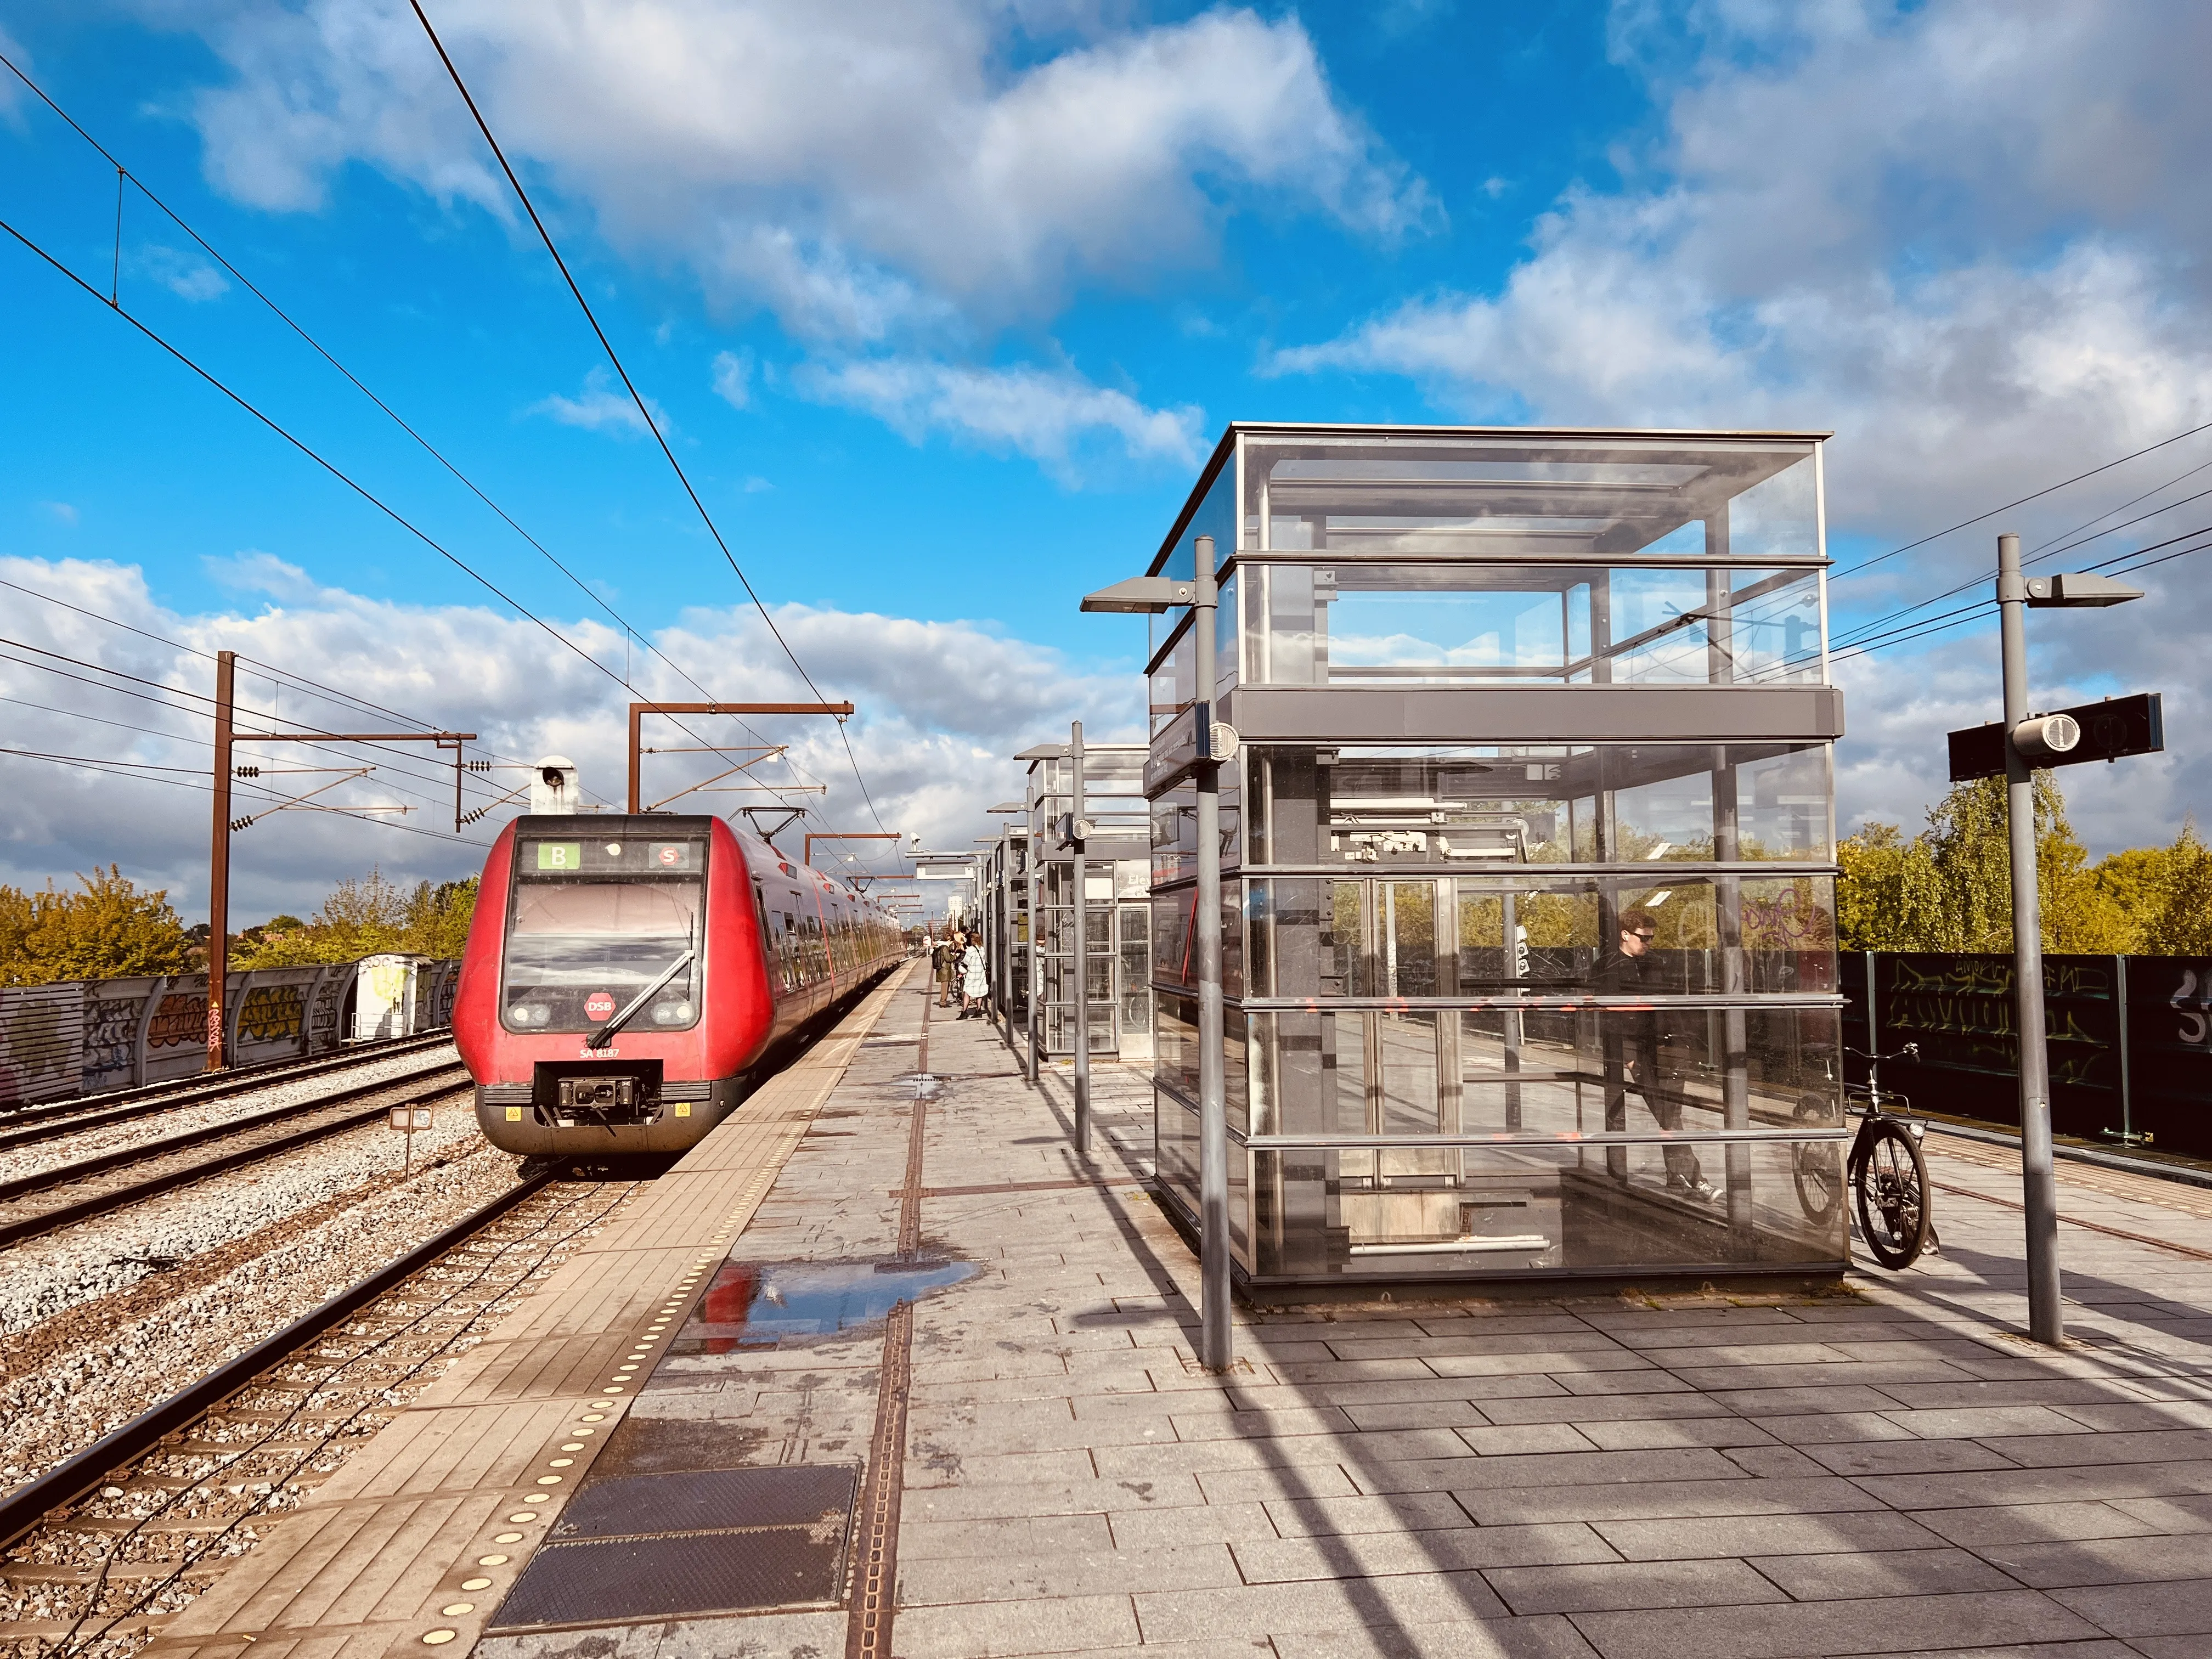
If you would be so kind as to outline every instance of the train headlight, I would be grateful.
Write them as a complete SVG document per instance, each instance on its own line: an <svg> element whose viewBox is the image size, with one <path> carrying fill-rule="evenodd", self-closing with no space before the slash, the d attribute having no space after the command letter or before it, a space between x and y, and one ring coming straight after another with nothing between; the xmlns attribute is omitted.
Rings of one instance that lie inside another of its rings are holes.
<svg viewBox="0 0 2212 1659"><path fill-rule="evenodd" d="M672 1025L686 1024L692 1018L693 1011L691 1004L688 1000L656 1005L652 1017L656 1024Z"/></svg>
<svg viewBox="0 0 2212 1659"><path fill-rule="evenodd" d="M514 1006L510 1012L513 1019L518 1025L544 1024L550 1023L550 1011L547 1006L523 1004Z"/></svg>

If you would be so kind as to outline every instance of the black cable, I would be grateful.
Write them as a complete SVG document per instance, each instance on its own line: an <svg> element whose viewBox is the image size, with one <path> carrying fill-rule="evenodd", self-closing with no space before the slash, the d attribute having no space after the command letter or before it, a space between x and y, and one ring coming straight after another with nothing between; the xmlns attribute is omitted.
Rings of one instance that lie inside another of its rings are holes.
<svg viewBox="0 0 2212 1659"><path fill-rule="evenodd" d="M0 646L8 646L179 696L188 697L213 706L215 699L204 694L165 684L0 635ZM33 662L0 649L0 661L10 662L72 680L117 696L131 697L191 714L199 713L171 701L169 696L156 696L121 685L112 685L40 662ZM416 797L428 805L439 805L447 780L416 772L404 766L381 762L383 769L439 788L440 797ZM248 720L270 720L272 730L281 730L272 717L253 709L237 711L234 706L234 721L241 711ZM343 754L328 743L302 742L301 746L322 753ZM236 728L237 736L254 739L269 734L247 728ZM364 745L387 753L405 754L387 745L372 744Z"/></svg>
<svg viewBox="0 0 2212 1659"><path fill-rule="evenodd" d="M239 653L239 660L251 664L279 684L358 709L383 715L400 723L422 726L427 732L437 729L419 717L406 714L368 702L357 697L292 676L288 672ZM216 659L213 653L103 615L41 591L0 578L0 586L92 620L133 634L185 654L212 662ZM389 768L408 776L443 787L446 781L398 767ZM180 734L151 732L149 728L129 728L149 731L149 734L167 737L177 741L193 742L204 746L211 746L206 740L185 737ZM58 653L51 653L100 672L120 673L99 664L88 662ZM518 757L506 756L479 744L479 748L495 759L520 764ZM194 696L212 704L213 699L203 694L184 691L182 688L163 687L186 696ZM379 750L396 754L405 753L382 744L374 744ZM143 694L122 692L121 688L107 688L123 695L139 696ZM253 717L274 720L274 715L263 715L255 711ZM473 783L473 779L465 773L465 779ZM38 650L41 648L27 646L22 648ZM72 713L76 711L57 710L52 712ZM4 56L0 56L0 62L5 62ZM41 705L25 705L31 707L45 707ZM159 702L162 699L148 699Z"/></svg>
<svg viewBox="0 0 2212 1659"><path fill-rule="evenodd" d="M2204 422L2135 452L1959 523L1868 559L1835 574L1831 580L1842 580L1885 561L2033 501L2087 479L2212 428L2212 422Z"/></svg>
<svg viewBox="0 0 2212 1659"><path fill-rule="evenodd" d="M602 348L633 399L639 414L742 587L788 659L818 702L830 701L812 680L740 567L720 529L666 441L661 429L569 270L530 197L509 162L419 1L409 1L444 66ZM848 738L844 744L850 766L879 830L883 829ZM841 734L844 721L838 716Z"/></svg>
<svg viewBox="0 0 2212 1659"><path fill-rule="evenodd" d="M627 637L641 641L651 654L663 661L709 702L718 700L691 673L666 653L647 635L642 635L599 594L485 493L479 486L340 362L285 310L271 299L84 128L12 59L0 52L0 60L27 88L118 172L119 193L125 179L153 204L319 356L325 361L456 479L566 577L582 593L623 629ZM419 720L337 695L353 705L416 724L426 724ZM787 767L799 779L807 780L812 775L787 754L784 757ZM678 728L704 744L703 737L677 722ZM740 726L757 738L763 734L741 720ZM626 673L619 680L626 688L635 690ZM494 755L495 758L514 761L514 757ZM115 305L118 295L111 294L110 303ZM119 252L119 230L117 245Z"/></svg>
<svg viewBox="0 0 2212 1659"><path fill-rule="evenodd" d="M626 682L465 562L362 484L125 308L110 305L109 308L161 349L362 499L603 675L629 689ZM0 228L75 285L106 306L109 302L58 259L4 219L0 219Z"/></svg>
<svg viewBox="0 0 2212 1659"><path fill-rule="evenodd" d="M2178 500L2089 535L2078 535L2079 532L2087 528L2087 524L2057 537L2032 550L2023 561L2023 568L2039 563L2087 545L2094 541L2116 533L2212 495L2211 489ZM1912 605L1891 611L1847 630L1840 641L1831 643L1856 644L1859 635L1963 592L1989 580L1985 572ZM2162 490L2180 481L2178 477L2157 487ZM2159 492L2155 489L2136 498L2136 502ZM2131 501L2115 510L2136 504ZM2068 536L2078 536L2077 539L2067 540ZM2171 543L2159 543L2151 545L2162 546ZM2115 557L2126 557L2133 555L2121 555ZM2202 467L2189 470L2202 471ZM2180 477L2190 476L2185 472Z"/></svg>
<svg viewBox="0 0 2212 1659"><path fill-rule="evenodd" d="M0 746L0 755L37 759L129 781L152 781L212 794L213 787L204 769L157 766L153 763L72 756ZM319 805L318 810L435 839L479 846L489 845L468 837L420 829L343 807ZM234 785L234 792L245 794L250 801L272 802L270 812L302 802L302 798L285 795L258 783L242 781ZM172 773L189 775L185 776L161 775Z"/></svg>

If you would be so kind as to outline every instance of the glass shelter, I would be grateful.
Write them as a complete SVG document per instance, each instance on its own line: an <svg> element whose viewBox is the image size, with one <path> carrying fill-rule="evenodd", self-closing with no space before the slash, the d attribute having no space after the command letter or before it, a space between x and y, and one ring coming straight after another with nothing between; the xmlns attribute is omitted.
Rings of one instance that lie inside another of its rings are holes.
<svg viewBox="0 0 2212 1659"><path fill-rule="evenodd" d="M1083 750L1084 816L1094 829L1085 842L1084 981L1089 989L1088 1030L1091 1054L1129 1061L1150 1060L1153 1040L1147 829L1148 810L1141 783L1148 750L1142 744L1085 744ZM1024 971L1023 982L1042 988L1030 1018L1038 1053L1047 1057L1074 1054L1077 961L1074 851L1065 833L1073 803L1074 763L1069 744L1048 744L1024 751L1017 758L1028 763L1026 845L1035 852L1025 867L1031 888L1023 915L1036 918L1031 937L1033 967Z"/></svg>
<svg viewBox="0 0 2212 1659"><path fill-rule="evenodd" d="M1249 1285L1571 1273L1840 1272L1845 1264L1832 762L1842 701L1826 677L1820 435L1240 426L1227 431L1151 570L1188 576L1198 536L1212 537L1220 594L1215 662L1197 664L1188 609L1152 619L1149 792L1157 1152L1163 1191L1194 1224L1198 1206L1194 790L1181 771L1202 673L1238 747L1221 772L1225 1069L1233 1261Z"/></svg>

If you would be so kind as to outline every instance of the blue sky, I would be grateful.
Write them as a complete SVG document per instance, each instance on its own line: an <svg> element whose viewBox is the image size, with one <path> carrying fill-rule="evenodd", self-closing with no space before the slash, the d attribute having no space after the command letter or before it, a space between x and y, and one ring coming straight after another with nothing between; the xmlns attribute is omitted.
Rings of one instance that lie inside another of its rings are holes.
<svg viewBox="0 0 2212 1659"><path fill-rule="evenodd" d="M1831 547L1847 564L2212 419L2197 99L2185 78L2208 25L2194 7L2047 6L2033 30L2001 5L1371 4L1249 9L948 0L800 9L686 0L452 1L429 9L733 549L824 688L862 704L853 733L879 812L940 842L981 832L975 805L1015 790L1000 757L1079 714L1109 730L1133 717L1138 629L1075 615L1080 592L1142 566L1228 418L1831 427ZM129 167L621 612L722 696L784 695L785 674L512 201L404 3L140 4L0 7L0 46ZM469 721L516 754L566 743L611 788L616 694L415 542L17 246L0 245L0 302L14 319L0 439L0 575L205 649L223 642L428 720ZM118 260L113 171L21 88L0 99L0 216L124 304L604 661L623 660L619 630L150 207L126 191ZM1978 627L1848 663L1843 816L1913 819L1940 789L1941 731L1991 714L1994 647ZM0 759L21 802L0 877L39 879L114 858L190 899L204 798ZM1838 585L1840 623L1875 617L1983 569L1996 527L2050 536L2212 460L2212 435L2182 443ZM2186 580L2152 605L2059 625L2038 666L2053 693L2163 687L2173 731L2200 694ZM334 866L450 874L479 849L332 817L274 829L241 883L252 905L310 901ZM2212 792L2212 771L2179 745L2115 793L2077 792L2076 816L2100 846L2167 835ZM204 669L24 599L15 635L189 689ZM29 748L165 763L185 750L24 712ZM866 812L830 737L780 728L840 819ZM19 701L92 708L38 671L0 665ZM118 793L165 804L123 832L106 805ZM2197 523L2181 506L2130 533L2146 542Z"/></svg>

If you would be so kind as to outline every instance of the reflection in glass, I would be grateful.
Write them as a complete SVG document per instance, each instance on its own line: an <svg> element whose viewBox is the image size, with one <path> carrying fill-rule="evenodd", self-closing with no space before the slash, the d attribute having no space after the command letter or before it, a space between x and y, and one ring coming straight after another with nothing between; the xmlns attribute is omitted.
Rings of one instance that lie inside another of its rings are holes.
<svg viewBox="0 0 2212 1659"><path fill-rule="evenodd" d="M1718 684L1818 682L1820 584L1815 571L1547 565L1419 565L1346 562L1311 566L1253 561L1239 569L1246 590L1243 679L1251 684L1375 686L1476 684ZM1187 650L1182 645L1155 676L1155 724L1190 696ZM1224 649L1223 673L1237 668Z"/></svg>
<svg viewBox="0 0 2212 1659"><path fill-rule="evenodd" d="M1254 744L1239 759L1254 795L1249 854L1254 864L1280 866L1342 862L1480 867L1527 864L1827 860L1832 856L1827 745L1737 743L1474 745L1409 750ZM1194 873L1194 833L1161 811L1170 800L1188 811L1191 797L1177 791L1154 805L1155 884Z"/></svg>

